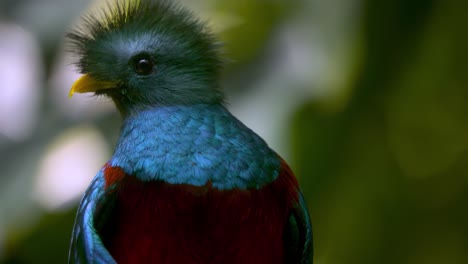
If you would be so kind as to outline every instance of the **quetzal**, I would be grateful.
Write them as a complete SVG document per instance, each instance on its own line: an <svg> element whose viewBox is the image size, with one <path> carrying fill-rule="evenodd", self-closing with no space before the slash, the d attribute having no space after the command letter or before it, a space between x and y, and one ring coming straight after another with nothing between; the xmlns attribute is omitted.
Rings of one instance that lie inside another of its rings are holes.
<svg viewBox="0 0 468 264"><path fill-rule="evenodd" d="M77 58L77 66L83 75L73 86L69 94L91 92L111 98L124 119L115 152L91 182L79 206L73 231L69 259L70 263L223 263L312 263L312 230L307 207L295 177L286 163L257 135L237 119L226 109L219 83L222 62L219 44L206 25L195 18L191 12L169 1L146 0L134 1L119 1L83 17L83 23L67 35Z"/></svg>

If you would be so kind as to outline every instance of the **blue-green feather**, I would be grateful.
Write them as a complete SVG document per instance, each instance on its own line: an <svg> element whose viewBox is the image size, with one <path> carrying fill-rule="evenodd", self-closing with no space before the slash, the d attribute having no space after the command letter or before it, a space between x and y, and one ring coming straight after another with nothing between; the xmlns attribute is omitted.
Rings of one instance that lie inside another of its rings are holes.
<svg viewBox="0 0 468 264"><path fill-rule="evenodd" d="M144 111L125 119L115 154L111 160L111 165L120 167L129 175L134 175L143 181L159 180L174 184L188 184L196 186L203 186L209 182L218 189L235 189L260 188L276 179L280 166L280 161L276 153L272 151L262 139L233 116L222 105L195 105L185 106L160 107Z"/></svg>
<svg viewBox="0 0 468 264"><path fill-rule="evenodd" d="M298 190L299 199L299 203L295 210L297 211L297 217L299 218L298 225L300 225L303 233L304 239L302 247L301 259L301 263L307 264L313 262L312 258L313 254L313 243L312 230L312 226L309 213L305 199L301 191Z"/></svg>
<svg viewBox="0 0 468 264"><path fill-rule="evenodd" d="M81 201L80 206L77 212L76 220L74 225L69 255L69 263L72 264L88 263L99 264L111 264L116 263L106 248L105 248L101 239L95 228L95 216L96 208L99 203L104 203L105 199L109 198L105 193L105 181L103 173L103 170L100 170L85 193Z"/></svg>

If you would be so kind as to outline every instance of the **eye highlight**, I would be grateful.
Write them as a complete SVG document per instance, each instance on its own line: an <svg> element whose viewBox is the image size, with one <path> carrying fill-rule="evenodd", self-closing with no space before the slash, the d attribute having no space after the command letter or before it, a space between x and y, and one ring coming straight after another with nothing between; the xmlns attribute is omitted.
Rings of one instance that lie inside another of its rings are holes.
<svg viewBox="0 0 468 264"><path fill-rule="evenodd" d="M135 58L134 62L134 66L135 72L139 75L147 75L151 74L154 70L154 64L152 60L149 56L145 55L141 56L139 56Z"/></svg>

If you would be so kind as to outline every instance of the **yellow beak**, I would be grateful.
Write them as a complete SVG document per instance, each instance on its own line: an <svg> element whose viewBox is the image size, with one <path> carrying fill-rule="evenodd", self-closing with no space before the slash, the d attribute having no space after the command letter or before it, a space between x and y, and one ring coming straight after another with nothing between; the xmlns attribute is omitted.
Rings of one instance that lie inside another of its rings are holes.
<svg viewBox="0 0 468 264"><path fill-rule="evenodd" d="M72 97L74 93L81 93L94 92L98 90L115 88L118 84L116 82L108 81L99 81L93 78L86 74L82 76L73 84L71 89L69 93L69 97Z"/></svg>

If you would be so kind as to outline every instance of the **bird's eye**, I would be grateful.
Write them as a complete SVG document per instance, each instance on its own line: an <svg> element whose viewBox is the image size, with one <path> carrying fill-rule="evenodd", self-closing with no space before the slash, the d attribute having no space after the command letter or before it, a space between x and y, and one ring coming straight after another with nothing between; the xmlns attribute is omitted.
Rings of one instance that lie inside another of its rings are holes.
<svg viewBox="0 0 468 264"><path fill-rule="evenodd" d="M154 68L154 64L152 60L150 58L146 57L140 57L135 60L135 70L137 74L142 75L148 75L153 72Z"/></svg>

